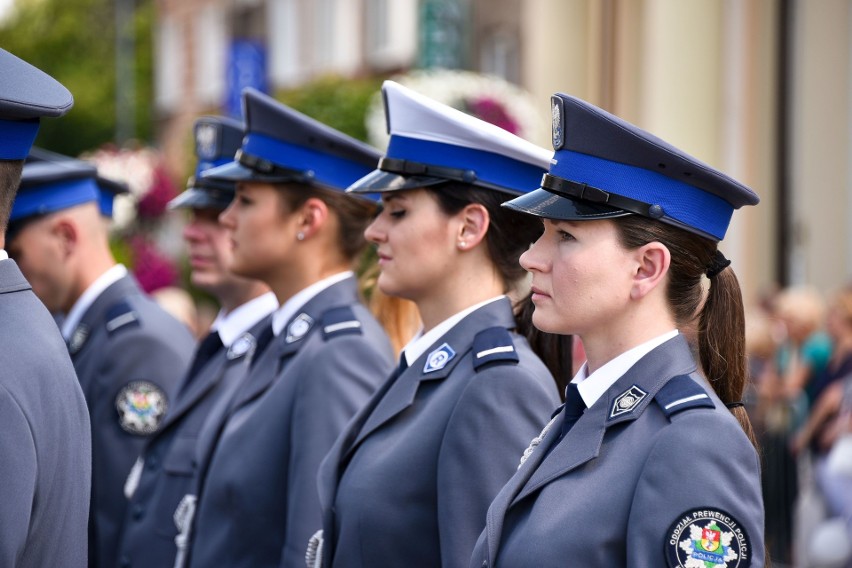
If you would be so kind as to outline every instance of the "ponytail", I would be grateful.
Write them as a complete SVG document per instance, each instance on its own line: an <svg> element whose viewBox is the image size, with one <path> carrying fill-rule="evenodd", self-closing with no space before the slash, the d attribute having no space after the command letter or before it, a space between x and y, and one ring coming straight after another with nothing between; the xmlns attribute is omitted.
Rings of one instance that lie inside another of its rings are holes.
<svg viewBox="0 0 852 568"><path fill-rule="evenodd" d="M745 321L741 290L730 264L718 250L715 242L677 227L636 215L629 215L615 220L623 245L630 250L655 241L664 244L671 252L667 295L675 320L680 327L689 324L698 316L698 345L700 362L709 384L736 418L753 445L758 448L750 421L741 402L748 378L745 351ZM710 279L711 285L703 304L702 278L705 274Z"/></svg>
<svg viewBox="0 0 852 568"><path fill-rule="evenodd" d="M698 336L699 354L701 365L708 381L719 397L737 419L753 445L757 448L757 441L747 413L741 402L746 387L748 376L745 349L745 321L741 290L736 276L732 268L726 267L710 278L710 285L706 300L699 316Z"/></svg>

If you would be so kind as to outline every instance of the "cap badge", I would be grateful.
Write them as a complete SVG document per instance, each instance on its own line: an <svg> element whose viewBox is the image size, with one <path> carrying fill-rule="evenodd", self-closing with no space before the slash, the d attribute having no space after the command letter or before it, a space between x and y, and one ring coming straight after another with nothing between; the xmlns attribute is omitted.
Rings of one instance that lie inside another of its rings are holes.
<svg viewBox="0 0 852 568"><path fill-rule="evenodd" d="M244 356L244 355L253 353L256 346L255 338L249 333L245 333L232 344L228 350L227 355L227 360L233 360Z"/></svg>
<svg viewBox="0 0 852 568"><path fill-rule="evenodd" d="M564 137L562 117L563 100L555 96L552 100L552 143L555 150L561 149L564 142Z"/></svg>
<svg viewBox="0 0 852 568"><path fill-rule="evenodd" d="M304 313L302 313L293 320L287 328L286 343L292 343L300 339L306 335L313 325L314 321L311 317Z"/></svg>
<svg viewBox="0 0 852 568"><path fill-rule="evenodd" d="M199 158L203 160L213 160L217 155L218 130L214 124L204 123L197 126L196 131L196 152Z"/></svg>
<svg viewBox="0 0 852 568"><path fill-rule="evenodd" d="M612 419L632 411L636 408L647 395L647 393L634 384L626 391L620 394L613 402L609 418Z"/></svg>
<svg viewBox="0 0 852 568"><path fill-rule="evenodd" d="M115 403L119 416L119 425L128 433L138 435L149 435L157 430L166 411L168 406L167 398L163 390L149 381L139 380L128 383L117 395Z"/></svg>
<svg viewBox="0 0 852 568"><path fill-rule="evenodd" d="M453 359L456 353L446 342L433 351L427 356L427 360L422 373L428 373L442 369Z"/></svg>
<svg viewBox="0 0 852 568"><path fill-rule="evenodd" d="M685 511L673 524L668 532L668 539L665 544L667 561L670 568L684 568L712 566L722 568L747 568L750 564L750 542L745 529L731 516L721 510L708 508Z"/></svg>
<svg viewBox="0 0 852 568"><path fill-rule="evenodd" d="M84 324L80 324L73 332L68 344L69 353L73 355L80 351L86 342L89 336L90 330L88 326Z"/></svg>

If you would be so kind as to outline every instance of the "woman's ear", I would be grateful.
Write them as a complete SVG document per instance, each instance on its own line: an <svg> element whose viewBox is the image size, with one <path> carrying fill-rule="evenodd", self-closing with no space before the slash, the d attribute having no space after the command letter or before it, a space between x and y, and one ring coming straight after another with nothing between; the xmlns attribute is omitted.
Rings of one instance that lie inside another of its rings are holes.
<svg viewBox="0 0 852 568"><path fill-rule="evenodd" d="M322 200L315 197L311 197L301 206L298 213L299 217L297 230L300 236L298 240L305 240L316 234L327 221L329 216L329 212L328 205Z"/></svg>
<svg viewBox="0 0 852 568"><path fill-rule="evenodd" d="M669 249L657 240L638 248L634 252L637 263L636 271L633 276L633 286L631 290L631 299L638 299L647 295L664 282L671 262L671 255Z"/></svg>
<svg viewBox="0 0 852 568"><path fill-rule="evenodd" d="M458 233L456 244L459 250L465 250L472 249L484 239L490 224L490 216L487 209L481 204L472 203L467 205L462 211L458 213L461 222Z"/></svg>

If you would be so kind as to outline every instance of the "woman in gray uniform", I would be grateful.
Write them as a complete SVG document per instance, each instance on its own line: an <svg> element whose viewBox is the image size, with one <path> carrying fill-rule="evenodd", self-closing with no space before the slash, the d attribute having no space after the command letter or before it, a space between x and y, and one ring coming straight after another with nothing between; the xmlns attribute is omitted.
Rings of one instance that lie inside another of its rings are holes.
<svg viewBox="0 0 852 568"><path fill-rule="evenodd" d="M581 566L585 568L646 567L739 568L764 566L764 521L759 465L748 420L740 401L746 382L743 309L740 289L730 264L717 249L735 208L758 203L758 197L748 188L655 137L581 100L557 93L552 99L554 158L540 189L507 203L507 207L543 219L544 233L520 261L532 276L535 327L550 332L580 335L588 358L566 390L566 405L534 443L526 460L489 508L486 526L470 562L471 568ZM680 328L696 322L700 371ZM705 277L709 280L709 292L702 291Z"/></svg>
<svg viewBox="0 0 852 568"><path fill-rule="evenodd" d="M465 567L491 500L516 469L521 452L559 403L558 388L546 366L531 349L513 312L513 302L505 293L515 290L524 275L516 260L540 231L538 224L500 207L500 203L535 186L547 166L550 153L495 127L387 81L383 88L391 136L390 145L377 170L349 188L353 192L382 192L384 209L364 233L376 246L381 273L377 284L384 293L415 302L424 327L403 350L399 369L350 423L321 466L319 484L324 513L322 538L318 534L308 551L310 564L339 567L418 566Z"/></svg>
<svg viewBox="0 0 852 568"><path fill-rule="evenodd" d="M259 334L250 368L229 403L225 420L202 478L189 552L189 567L250 567L304 566L304 545L321 521L316 482L318 466L350 418L367 400L393 367L393 355L386 334L359 299L357 282L351 267L365 245L363 230L375 213L376 202L343 193L346 187L369 171L379 154L374 149L285 106L255 90L246 90L243 94L247 130L236 162L206 171L202 176L237 181L236 197L219 219L231 231L233 246L232 272L267 283L281 305L272 315L271 326Z"/></svg>

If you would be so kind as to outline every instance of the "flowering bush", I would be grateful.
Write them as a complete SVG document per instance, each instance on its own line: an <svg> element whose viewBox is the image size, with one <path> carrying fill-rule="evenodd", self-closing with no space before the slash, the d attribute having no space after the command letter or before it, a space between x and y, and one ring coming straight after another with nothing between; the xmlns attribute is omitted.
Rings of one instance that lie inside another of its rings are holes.
<svg viewBox="0 0 852 568"><path fill-rule="evenodd" d="M549 131L549 109L546 104L536 105L527 92L501 78L468 71L440 69L414 71L391 79L419 93L485 121L496 125L522 138L534 142L548 139ZM376 147L382 149L387 148L388 140L382 96L379 92L374 97L368 109L366 121L369 140Z"/></svg>
<svg viewBox="0 0 852 568"><path fill-rule="evenodd" d="M84 158L96 165L101 176L126 183L130 189L129 194L117 195L114 200L113 223L111 233L114 251L118 260L127 264L145 291L150 293L160 288L174 285L178 282L180 274L177 264L169 253L174 251L174 233L170 216L165 215L168 202L177 194L177 189L166 171L161 155L151 148L123 149L105 147Z"/></svg>

